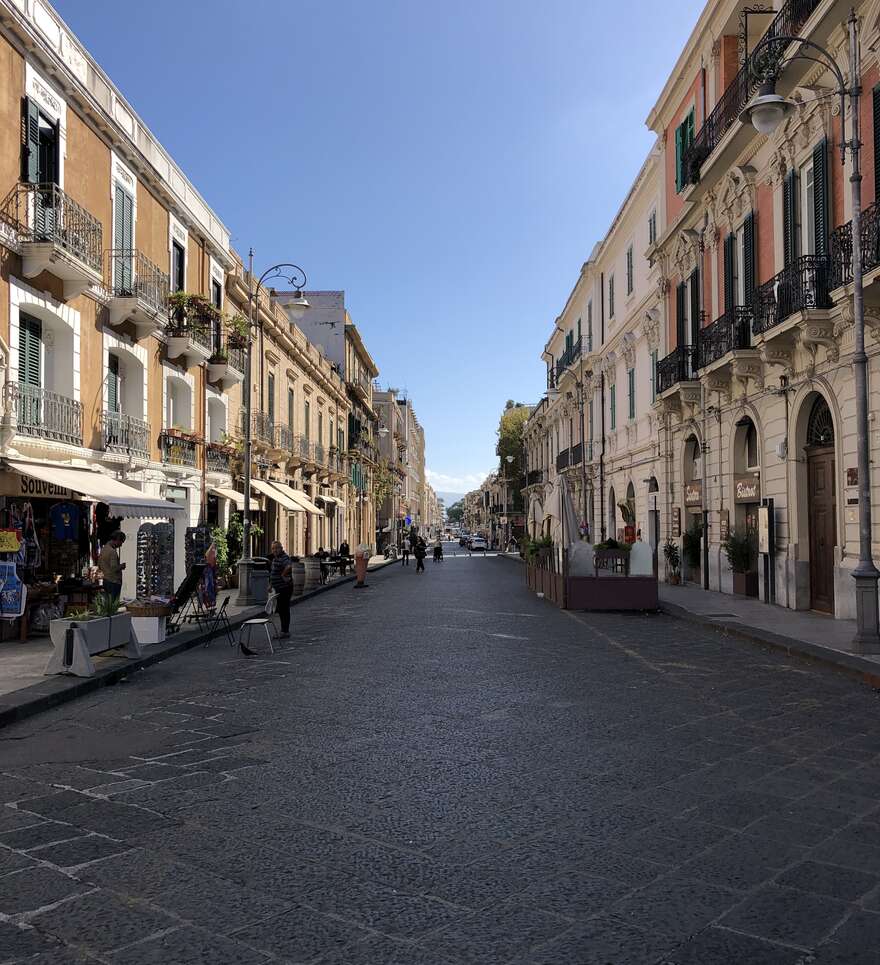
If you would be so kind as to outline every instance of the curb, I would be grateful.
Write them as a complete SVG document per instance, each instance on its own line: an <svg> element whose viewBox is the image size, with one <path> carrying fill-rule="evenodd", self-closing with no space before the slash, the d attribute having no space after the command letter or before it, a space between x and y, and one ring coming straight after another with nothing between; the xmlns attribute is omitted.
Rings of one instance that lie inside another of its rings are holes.
<svg viewBox="0 0 880 965"><path fill-rule="evenodd" d="M790 656L800 657L857 677L875 689L880 689L880 665L859 655L846 653L739 623L719 622L692 612L684 607L661 600L659 611L676 619L712 629L728 636L733 636L746 641L779 650Z"/></svg>
<svg viewBox="0 0 880 965"><path fill-rule="evenodd" d="M100 689L118 683L138 671L210 641L223 633L201 633L194 631L181 631L160 644L152 644L141 658L98 670L93 677L82 678L65 675L55 675L37 683L0 697L0 728L53 708ZM292 600L292 607L344 585L354 583L354 574L331 583L320 586ZM229 619L233 631L263 610L263 606L253 606ZM368 571L368 576L398 561L389 560L378 564Z"/></svg>

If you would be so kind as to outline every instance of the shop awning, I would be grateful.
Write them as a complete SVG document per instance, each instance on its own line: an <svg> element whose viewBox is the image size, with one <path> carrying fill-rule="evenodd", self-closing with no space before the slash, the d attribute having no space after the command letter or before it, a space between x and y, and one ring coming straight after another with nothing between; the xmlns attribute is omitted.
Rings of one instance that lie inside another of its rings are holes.
<svg viewBox="0 0 880 965"><path fill-rule="evenodd" d="M170 518L185 511L185 507L157 497L148 496L136 489L97 471L70 467L7 460L8 467L16 472L77 493L86 499L107 504L112 515L121 517Z"/></svg>
<svg viewBox="0 0 880 965"><path fill-rule="evenodd" d="M209 493L234 502L239 510L243 510L244 506L244 494L230 488L220 487L209 488ZM260 511L260 502L251 497L251 512Z"/></svg>
<svg viewBox="0 0 880 965"><path fill-rule="evenodd" d="M341 507L345 506L344 502L337 497L324 494L317 494L315 500L319 499L330 505L337 505Z"/></svg>
<svg viewBox="0 0 880 965"><path fill-rule="evenodd" d="M302 507L283 492L276 488L276 484L263 480L255 479L251 479L251 487L276 502L290 512L305 512L304 507Z"/></svg>
<svg viewBox="0 0 880 965"><path fill-rule="evenodd" d="M279 482L273 482L271 485L286 495L286 497L295 503L301 511L305 511L315 515L324 516L324 512L318 507L301 491Z"/></svg>

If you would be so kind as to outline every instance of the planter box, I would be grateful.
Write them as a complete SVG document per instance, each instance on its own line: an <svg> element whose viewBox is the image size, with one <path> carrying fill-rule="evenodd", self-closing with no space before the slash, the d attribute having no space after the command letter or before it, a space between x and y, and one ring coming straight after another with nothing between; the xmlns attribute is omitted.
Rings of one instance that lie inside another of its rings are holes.
<svg viewBox="0 0 880 965"><path fill-rule="evenodd" d="M131 628L137 643L142 646L163 642L166 638L166 617L145 617L131 616Z"/></svg>
<svg viewBox="0 0 880 965"><path fill-rule="evenodd" d="M733 591L735 594L758 598L759 578L757 571L752 572L744 573L733 572Z"/></svg>
<svg viewBox="0 0 880 965"><path fill-rule="evenodd" d="M101 617L80 621L67 618L50 621L50 635L54 648L44 674L68 673L79 676L92 676L95 671L91 656L119 648L124 649L125 656L132 659L141 656L140 647L132 632L132 617L127 614L120 614L110 617ZM71 647L70 652L66 654L68 629L72 629Z"/></svg>

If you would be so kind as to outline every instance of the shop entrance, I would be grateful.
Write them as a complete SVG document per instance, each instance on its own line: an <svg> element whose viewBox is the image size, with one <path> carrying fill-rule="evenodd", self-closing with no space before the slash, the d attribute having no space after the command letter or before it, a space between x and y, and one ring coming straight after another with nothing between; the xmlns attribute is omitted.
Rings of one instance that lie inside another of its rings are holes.
<svg viewBox="0 0 880 965"><path fill-rule="evenodd" d="M831 413L823 397L817 397L810 414L807 433L808 504L810 559L810 608L823 612L834 613L834 547L836 543L836 520L834 430Z"/></svg>

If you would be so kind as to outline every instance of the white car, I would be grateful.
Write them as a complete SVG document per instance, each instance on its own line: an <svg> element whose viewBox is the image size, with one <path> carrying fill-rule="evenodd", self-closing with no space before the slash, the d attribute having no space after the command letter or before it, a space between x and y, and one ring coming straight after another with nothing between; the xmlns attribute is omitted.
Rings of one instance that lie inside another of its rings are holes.
<svg viewBox="0 0 880 965"><path fill-rule="evenodd" d="M472 537L469 543L469 547L471 551L487 551L487 543L485 539L481 537Z"/></svg>

